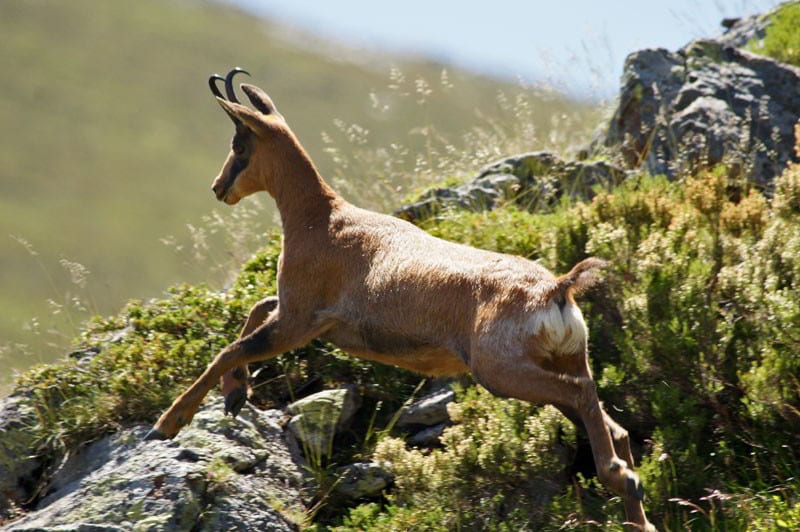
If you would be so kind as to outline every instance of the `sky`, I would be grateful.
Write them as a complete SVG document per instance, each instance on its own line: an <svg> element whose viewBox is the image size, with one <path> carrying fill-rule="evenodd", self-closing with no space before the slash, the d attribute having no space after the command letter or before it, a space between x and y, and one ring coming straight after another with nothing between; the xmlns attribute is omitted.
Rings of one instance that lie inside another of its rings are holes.
<svg viewBox="0 0 800 532"><path fill-rule="evenodd" d="M658 47L676 50L695 38L712 37L723 32L719 22L724 18L760 13L779 4L778 0L508 0L475 1L471 0L406 0L389 2L361 0L229 0L249 10L323 38L368 51L420 56L485 74L547 85L580 97L606 99L616 94L625 58L629 53L643 48Z"/></svg>

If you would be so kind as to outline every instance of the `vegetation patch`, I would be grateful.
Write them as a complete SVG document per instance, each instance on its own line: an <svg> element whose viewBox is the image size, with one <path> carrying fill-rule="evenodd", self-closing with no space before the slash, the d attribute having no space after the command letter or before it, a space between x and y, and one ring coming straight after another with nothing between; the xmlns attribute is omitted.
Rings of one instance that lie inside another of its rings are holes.
<svg viewBox="0 0 800 532"><path fill-rule="evenodd" d="M771 23L767 28L764 40L754 39L746 45L752 52L767 56L795 66L800 66L800 33L797 29L800 25L800 2L788 2L775 11L771 18Z"/></svg>
<svg viewBox="0 0 800 532"><path fill-rule="evenodd" d="M771 199L730 178L724 168L703 172L680 183L644 175L633 177L612 191L600 191L591 202L563 201L549 212L530 213L509 205L490 212L447 211L423 223L426 229L439 237L532 258L562 273L586 255L595 255L611 261L605 284L589 293L582 306L590 327L590 350L600 394L610 412L629 430L642 455L641 473L648 491L647 508L658 527L732 530L796 528L798 523L800 404L800 297L800 166L791 166L777 181ZM378 430L392 427L391 417L421 382L418 375L349 357L328 344L317 343L277 358L263 367L263 405L279 405L298 391L355 382L366 398L352 431L337 439L335 455L317 467L323 473L353 457L389 462L397 481L384 499L362 503L349 510L319 496L318 524L342 530L558 529L583 528L594 522L608 530L621 527L622 513L618 500L607 501L591 470L579 458L586 439L552 409L496 398L466 381L450 411L454 423L443 435L441 449L409 449L398 433ZM228 291L217 291L204 286L177 286L159 301L132 302L117 316L92 321L83 333L81 350L59 364L34 368L18 379L17 388L37 411L39 452L50 457L131 422L151 422L204 368L216 352L235 339L252 303L274 292L279 244L273 233L271 242L248 262Z"/></svg>

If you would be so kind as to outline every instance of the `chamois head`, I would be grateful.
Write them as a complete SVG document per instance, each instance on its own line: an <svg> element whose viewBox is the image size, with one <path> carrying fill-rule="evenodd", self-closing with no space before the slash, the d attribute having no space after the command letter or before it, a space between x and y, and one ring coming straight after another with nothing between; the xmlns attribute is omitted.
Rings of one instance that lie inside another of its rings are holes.
<svg viewBox="0 0 800 532"><path fill-rule="evenodd" d="M209 87L219 103L234 123L235 131L231 146L231 150L218 176L213 182L212 189L218 199L232 206L246 196L262 190L273 193L272 182L284 160L296 142L285 121L267 94L258 87L242 83L240 88L247 96L255 109L251 109L243 104L237 99L233 85L233 77L238 73L250 74L240 68L234 68L224 77L214 73L209 79ZM225 96L220 92L217 81L224 81Z"/></svg>

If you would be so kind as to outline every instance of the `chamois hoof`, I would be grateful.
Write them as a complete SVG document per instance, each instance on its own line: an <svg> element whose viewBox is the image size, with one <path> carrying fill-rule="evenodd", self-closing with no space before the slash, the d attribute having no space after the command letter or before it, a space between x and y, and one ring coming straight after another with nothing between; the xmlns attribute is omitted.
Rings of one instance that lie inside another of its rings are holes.
<svg viewBox="0 0 800 532"><path fill-rule="evenodd" d="M155 440L167 440L170 438L166 434L156 428L152 428L144 437L144 441Z"/></svg>
<svg viewBox="0 0 800 532"><path fill-rule="evenodd" d="M233 390L225 399L224 406L225 415L230 413L235 419L247 401L247 395L246 388L243 386Z"/></svg>
<svg viewBox="0 0 800 532"><path fill-rule="evenodd" d="M627 476L626 481L626 491L627 495L633 497L639 501L643 501L645 494L644 487L638 476L635 473L629 472L629 476Z"/></svg>

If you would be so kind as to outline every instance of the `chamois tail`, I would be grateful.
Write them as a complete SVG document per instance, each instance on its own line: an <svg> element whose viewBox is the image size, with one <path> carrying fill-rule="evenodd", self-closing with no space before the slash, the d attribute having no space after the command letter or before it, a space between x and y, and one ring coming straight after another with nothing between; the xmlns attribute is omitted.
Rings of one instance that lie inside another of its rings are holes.
<svg viewBox="0 0 800 532"><path fill-rule="evenodd" d="M599 258L591 257L577 263L568 273L558 277L556 287L553 292L553 297L561 307L568 301L571 301L602 280L599 271L607 265L607 262Z"/></svg>

